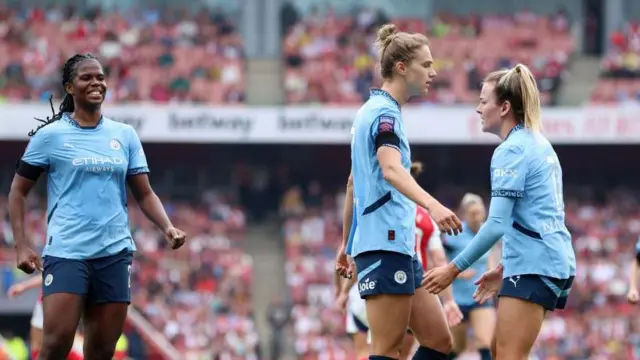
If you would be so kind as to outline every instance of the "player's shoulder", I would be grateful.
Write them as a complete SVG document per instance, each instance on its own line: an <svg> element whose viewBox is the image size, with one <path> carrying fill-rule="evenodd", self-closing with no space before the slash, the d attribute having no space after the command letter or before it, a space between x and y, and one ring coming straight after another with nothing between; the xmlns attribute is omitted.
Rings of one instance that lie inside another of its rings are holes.
<svg viewBox="0 0 640 360"><path fill-rule="evenodd" d="M31 138L37 140L47 142L53 141L67 130L69 126L67 122L63 119L53 121L39 128Z"/></svg>
<svg viewBox="0 0 640 360"><path fill-rule="evenodd" d="M395 119L399 119L400 115L400 111L397 105L386 97L384 96L371 96L361 109L364 113L368 115L367 118L370 121L374 121L381 117L387 117Z"/></svg>
<svg viewBox="0 0 640 360"><path fill-rule="evenodd" d="M105 117L103 120L103 124L106 129L111 133L117 136L121 136L128 140L131 135L135 135L136 133L135 129L131 125L116 121Z"/></svg>
<svg viewBox="0 0 640 360"><path fill-rule="evenodd" d="M497 146L494 150L492 160L498 160L507 157L513 157L524 156L526 152L527 146L527 142L522 140L520 136L521 131L517 133L510 136Z"/></svg>

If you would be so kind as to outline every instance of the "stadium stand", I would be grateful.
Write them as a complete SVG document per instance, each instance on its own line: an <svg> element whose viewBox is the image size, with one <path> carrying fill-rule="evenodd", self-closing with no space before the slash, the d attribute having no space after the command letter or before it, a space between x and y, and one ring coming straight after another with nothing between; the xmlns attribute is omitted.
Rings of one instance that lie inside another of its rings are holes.
<svg viewBox="0 0 640 360"><path fill-rule="evenodd" d="M628 269L619 265L629 263L633 258L635 242L640 235L640 215L638 194L625 191L611 191L605 204L599 204L587 198L573 197L567 200L567 223L572 232L578 261L578 274L570 298L569 310L551 314L546 319L534 353L536 359L632 359L639 340L638 336L639 322L632 316L636 311L625 299ZM349 341L344 341L344 321L341 314L334 309L332 280L336 247L341 237L340 228L343 194L334 195L327 193L321 197L323 206L311 206L303 200L297 203L287 200L287 204L298 211L289 212L282 228L286 245L288 283L295 306L292 315L297 338L296 349L301 359L310 360L352 355ZM463 189L448 189L448 192L463 194ZM476 359L472 353L461 359Z"/></svg>
<svg viewBox="0 0 640 360"><path fill-rule="evenodd" d="M574 42L569 33L569 21L566 15L560 11L550 16L539 16L529 12L524 12L509 16L502 15L472 16L465 17L441 14L428 23L418 19L390 17L382 13L366 9L353 16L341 16L330 11L323 15L316 11L297 16L301 20L290 25L283 41L283 55L285 63L285 86L288 102L294 104L305 103L358 104L368 97L368 89L380 82L376 68L378 53L372 45L377 28L390 20L404 30L428 34L436 58L435 67L439 74L426 99L415 101L447 105L476 102L480 82L488 72L500 68L509 67L518 62L529 64L544 94L543 101L547 104L554 104L569 57L574 52Z"/></svg>
<svg viewBox="0 0 640 360"><path fill-rule="evenodd" d="M51 7L45 10L36 7L28 11L22 11L0 8L0 50L4 55L0 59L0 101L47 101L50 95L61 98L58 71L65 59L74 53L91 53L98 56L105 66L107 81L111 85L107 102L153 101L157 103L176 102L238 104L244 102L243 53L242 39L236 30L234 23L221 12L203 10L192 16L185 11L171 12L149 9L123 14L93 10L80 11L70 7Z"/></svg>
<svg viewBox="0 0 640 360"><path fill-rule="evenodd" d="M611 34L609 39L610 51L603 57L601 65L601 76L592 94L591 101L594 103L606 104L619 103L636 103L640 102L640 21L630 21L622 29Z"/></svg>

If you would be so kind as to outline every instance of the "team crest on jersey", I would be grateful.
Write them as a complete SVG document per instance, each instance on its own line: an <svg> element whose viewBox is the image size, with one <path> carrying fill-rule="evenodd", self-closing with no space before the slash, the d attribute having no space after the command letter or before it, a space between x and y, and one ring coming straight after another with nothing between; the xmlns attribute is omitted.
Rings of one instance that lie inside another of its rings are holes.
<svg viewBox="0 0 640 360"><path fill-rule="evenodd" d="M407 276L405 272L401 270L398 270L394 275L394 279L398 284L402 284L406 283L407 280Z"/></svg>
<svg viewBox="0 0 640 360"><path fill-rule="evenodd" d="M115 139L113 139L109 141L109 145L111 149L115 150L119 150L121 149L121 145L119 141Z"/></svg>

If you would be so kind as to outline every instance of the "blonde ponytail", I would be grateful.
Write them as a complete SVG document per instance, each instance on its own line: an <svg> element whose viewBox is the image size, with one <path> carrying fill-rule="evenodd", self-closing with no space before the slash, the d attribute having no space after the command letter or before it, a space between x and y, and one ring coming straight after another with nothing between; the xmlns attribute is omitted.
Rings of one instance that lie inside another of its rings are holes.
<svg viewBox="0 0 640 360"><path fill-rule="evenodd" d="M519 78L520 88L524 113L524 126L534 132L539 132L542 130L541 111L541 106L540 95L535 78L528 68L528 67L522 64L518 64L514 69Z"/></svg>

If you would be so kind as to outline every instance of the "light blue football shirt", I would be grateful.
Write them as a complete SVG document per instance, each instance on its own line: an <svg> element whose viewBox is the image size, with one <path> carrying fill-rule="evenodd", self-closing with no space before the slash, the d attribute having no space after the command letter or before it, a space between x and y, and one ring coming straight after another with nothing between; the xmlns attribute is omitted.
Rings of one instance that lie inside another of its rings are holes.
<svg viewBox="0 0 640 360"><path fill-rule="evenodd" d="M474 282L482 276L488 269L488 265L489 253L486 253L467 269L474 271L474 277L471 279L456 278L452 284L454 299L458 305L471 305L475 304L473 295L477 287ZM443 245L448 259L452 259L456 258L471 242L476 234L471 229L466 222L463 222L463 231L456 236L444 234L443 239Z"/></svg>
<svg viewBox="0 0 640 360"><path fill-rule="evenodd" d="M411 161L411 155L408 141L404 131L399 104L385 91L376 89L371 91L370 99L360 108L355 118L351 146L352 168L354 184L354 208L357 225L351 251L352 256L369 251L390 251L415 256L415 223L416 205L398 191L384 179L377 158L377 139L379 135L389 136L395 134L398 140L395 144L389 143L381 146L392 146L401 153L402 166L409 172Z"/></svg>
<svg viewBox="0 0 640 360"><path fill-rule="evenodd" d="M518 124L495 150L491 162L492 197L508 197L516 199L512 214L512 224L507 229L503 238L503 253L504 277L527 274L536 274L561 279L565 279L576 274L576 261L570 234L565 224L563 192L562 170L558 157L549 141L539 133L532 132Z"/></svg>
<svg viewBox="0 0 640 360"><path fill-rule="evenodd" d="M70 259L88 259L114 255L126 249L136 251L128 223L126 182L127 176L149 172L146 158L140 141L133 127L103 117L95 128L83 128L65 113L61 119L42 128L32 137L22 158L28 164L46 169L48 201L47 212L47 238L43 256L52 256Z"/></svg>

